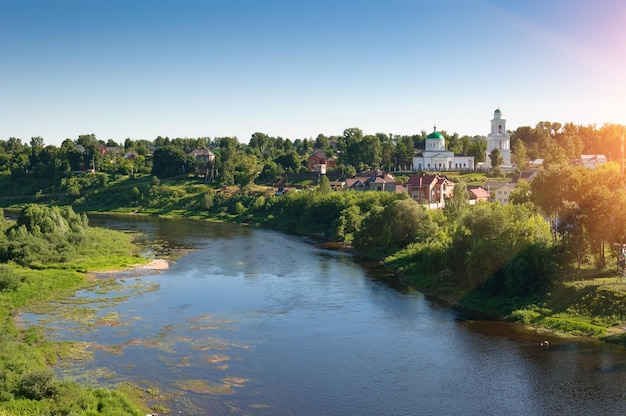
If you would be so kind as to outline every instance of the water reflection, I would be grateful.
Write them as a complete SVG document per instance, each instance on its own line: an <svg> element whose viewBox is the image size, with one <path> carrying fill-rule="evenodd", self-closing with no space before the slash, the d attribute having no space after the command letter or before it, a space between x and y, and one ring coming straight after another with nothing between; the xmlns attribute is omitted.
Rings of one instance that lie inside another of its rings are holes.
<svg viewBox="0 0 626 416"><path fill-rule="evenodd" d="M625 355L623 348L590 341L566 341L549 337L552 347L545 351L538 346L546 336L509 323L470 320L414 291L395 289L384 283L389 273L372 264L356 261L349 253L319 248L299 237L232 225L140 218L93 217L91 224L144 232L148 241L171 242L171 247L194 249L165 272L137 279L126 277L107 296L127 299L99 309L91 325L57 320L47 324L56 339L79 339L90 344L94 359L63 370L68 376L104 382L127 380L157 386L175 399L167 402L173 413L191 414L326 415L443 415L621 414L626 411L622 391ZM28 315L24 318L36 322L40 315Z"/></svg>

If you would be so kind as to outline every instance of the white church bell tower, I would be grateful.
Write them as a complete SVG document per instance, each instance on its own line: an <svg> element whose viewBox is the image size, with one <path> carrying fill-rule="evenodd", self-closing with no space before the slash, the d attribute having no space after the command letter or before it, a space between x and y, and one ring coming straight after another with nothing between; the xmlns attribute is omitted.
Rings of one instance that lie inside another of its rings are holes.
<svg viewBox="0 0 626 416"><path fill-rule="evenodd" d="M491 121L491 131L487 137L486 162L486 167L491 168L491 163L490 154L494 149L498 149L503 161L500 167L505 168L510 168L511 166L510 136L506 131L506 120L501 117L502 115L500 110L498 107L494 113L494 117Z"/></svg>

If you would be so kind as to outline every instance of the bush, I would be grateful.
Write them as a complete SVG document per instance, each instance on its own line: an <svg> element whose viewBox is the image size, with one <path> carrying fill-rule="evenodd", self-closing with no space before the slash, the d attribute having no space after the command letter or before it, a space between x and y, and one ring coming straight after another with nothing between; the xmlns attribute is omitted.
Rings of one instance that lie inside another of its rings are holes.
<svg viewBox="0 0 626 416"><path fill-rule="evenodd" d="M22 283L21 278L16 274L11 266L4 264L0 264L0 291L13 291L17 290Z"/></svg>
<svg viewBox="0 0 626 416"><path fill-rule="evenodd" d="M237 201L234 207L235 213L239 215L244 213L247 210L241 201Z"/></svg>
<svg viewBox="0 0 626 416"><path fill-rule="evenodd" d="M42 370L36 370L26 374L21 378L18 384L18 394L29 399L38 400L51 397L55 394L56 390L55 385L56 378L52 369L47 368Z"/></svg>

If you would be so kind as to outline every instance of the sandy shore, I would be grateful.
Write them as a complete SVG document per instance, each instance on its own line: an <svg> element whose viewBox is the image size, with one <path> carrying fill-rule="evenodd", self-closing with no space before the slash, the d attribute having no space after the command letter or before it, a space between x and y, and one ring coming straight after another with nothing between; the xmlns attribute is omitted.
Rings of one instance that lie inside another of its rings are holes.
<svg viewBox="0 0 626 416"><path fill-rule="evenodd" d="M146 264L140 264L128 267L127 269L120 270L116 270L100 271L92 272L93 275L108 275L124 273L135 273L142 274L141 271L148 272L158 270L165 270L169 269L169 261L162 259L155 259L150 262Z"/></svg>
<svg viewBox="0 0 626 416"><path fill-rule="evenodd" d="M161 259L154 259L156 260L152 260L149 264L139 266L138 268L144 269L157 270L164 270L169 269L169 263L167 260Z"/></svg>

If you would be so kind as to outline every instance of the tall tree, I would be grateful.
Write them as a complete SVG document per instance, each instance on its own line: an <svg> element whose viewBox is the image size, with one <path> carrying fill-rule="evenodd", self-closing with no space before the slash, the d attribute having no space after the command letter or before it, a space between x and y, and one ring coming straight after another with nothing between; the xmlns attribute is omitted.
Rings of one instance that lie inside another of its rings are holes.
<svg viewBox="0 0 626 416"><path fill-rule="evenodd" d="M470 196L465 182L460 181L455 184L451 197L446 199L444 210L444 212L450 221L455 221L460 220L463 215L468 209Z"/></svg>
<svg viewBox="0 0 626 416"><path fill-rule="evenodd" d="M503 159L499 150L500 149L494 148L491 152L489 156L490 157L491 167L494 169L498 169L503 162Z"/></svg>
<svg viewBox="0 0 626 416"><path fill-rule="evenodd" d="M526 167L528 162L527 157L526 147L521 140L516 142L513 149L513 154L516 162L517 170L523 171Z"/></svg>
<svg viewBox="0 0 626 416"><path fill-rule="evenodd" d="M179 148L172 145L169 145L155 150L153 157L153 165L151 175L162 179L183 176L193 172L193 160Z"/></svg>

